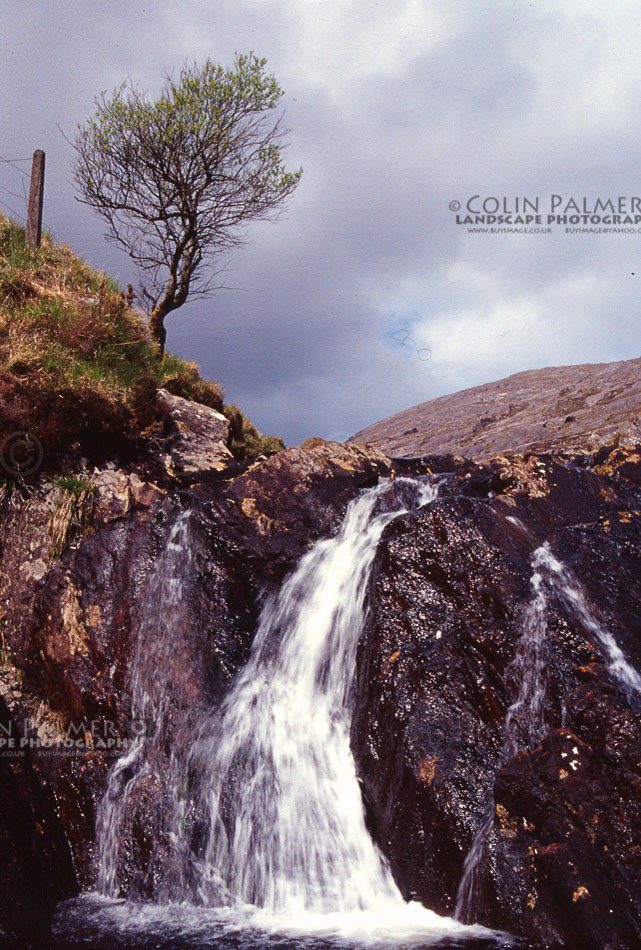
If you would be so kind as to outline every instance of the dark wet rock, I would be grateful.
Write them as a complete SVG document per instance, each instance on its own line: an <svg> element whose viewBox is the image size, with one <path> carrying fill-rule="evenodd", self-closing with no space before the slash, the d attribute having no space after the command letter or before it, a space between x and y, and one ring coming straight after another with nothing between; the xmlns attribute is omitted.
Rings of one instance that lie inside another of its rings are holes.
<svg viewBox="0 0 641 950"><path fill-rule="evenodd" d="M566 946L630 948L640 943L641 897L638 890L640 863L638 804L641 790L641 769L639 765L639 725L607 684L580 687L572 700L598 709L596 731L583 720L581 729L561 728L551 731L537 748L508 760L495 778L496 826L491 869L493 887L489 889L486 915L512 914L511 928L558 936ZM609 744L619 745L618 754ZM567 724L574 726L570 713Z"/></svg>
<svg viewBox="0 0 641 950"><path fill-rule="evenodd" d="M392 462L374 448L310 439L298 447L288 449L254 465L227 484L224 496L224 507L218 506L229 537L242 547L258 572L268 572L280 579L314 541L336 529L349 502L359 490L376 484L378 478L390 475L393 470Z"/></svg>
<svg viewBox="0 0 641 950"><path fill-rule="evenodd" d="M371 827L404 893L443 913L453 913L466 856L488 817L490 821L468 918L553 946L626 948L641 944L641 814L638 808L641 777L641 697L629 697L608 669L607 656L594 632L563 598L548 591L545 644L545 698L539 739L533 743L526 733L528 722L517 722L516 748L506 746L506 714L518 697L519 673L515 658L527 603L531 598L532 552L546 540L579 579L595 619L618 640L629 660L641 667L640 592L641 527L635 449L611 451L594 470L563 457L533 456L498 460L447 479L441 499L425 510L396 519L383 535L372 578L370 618L360 646L353 743ZM469 487L484 483L495 486L485 497Z"/></svg>
<svg viewBox="0 0 641 950"><path fill-rule="evenodd" d="M121 830L122 852L119 873L119 882L122 894L134 899L160 902L170 896L180 876L181 869L175 855L169 835L164 831L171 809L171 799L166 785L158 773L142 772L130 790L125 824Z"/></svg>
<svg viewBox="0 0 641 950"><path fill-rule="evenodd" d="M95 870L94 828L97 808L113 757L104 744L108 730L124 741L130 712L130 664L139 630L153 607L145 596L158 557L164 549L171 525L189 500L142 482L135 474L107 471L96 474L87 517L76 536L70 535L63 550L56 550L51 531L62 492L44 484L30 496L28 507L15 498L6 506L3 528L1 597L5 670L15 686L0 677L0 692L8 696L16 714L32 722L33 738L54 735L54 750L34 757L35 765L53 786L83 884L91 880ZM246 659L255 622L257 589L232 551L218 538L210 520L194 517L192 571L187 579L183 615L174 618L182 638L165 664L173 705L181 710L219 701L239 665ZM72 755L62 744L70 729L74 735L90 735L80 754Z"/></svg>
<svg viewBox="0 0 641 950"><path fill-rule="evenodd" d="M0 734L4 739L0 764L0 941L12 939L17 945L28 946L42 935L47 922L47 917L56 902L67 898L78 892L70 851L62 824L56 812L56 803L50 788L39 779L33 768L28 750L20 750L21 731L18 723L12 720L4 701L0 698ZM16 748L11 750L8 744L13 738Z"/></svg>

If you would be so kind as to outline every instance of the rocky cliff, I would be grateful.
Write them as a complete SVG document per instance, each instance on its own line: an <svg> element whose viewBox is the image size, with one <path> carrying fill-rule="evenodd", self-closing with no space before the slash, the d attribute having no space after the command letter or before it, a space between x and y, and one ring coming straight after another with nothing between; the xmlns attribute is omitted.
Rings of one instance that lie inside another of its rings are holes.
<svg viewBox="0 0 641 950"><path fill-rule="evenodd" d="M637 807L641 790L641 694L617 675L607 648L611 634L638 671L641 661L639 566L641 562L641 456L634 450L603 451L591 459L530 455L473 467L451 463L452 473L444 474L441 498L424 511L395 519L382 539L372 582L370 622L361 643L357 708L353 737L372 831L389 858L403 892L448 915L457 907L462 916L530 937L547 946L630 948L641 943L641 826ZM477 862L466 896L459 889L470 856Z"/></svg>
<svg viewBox="0 0 641 950"><path fill-rule="evenodd" d="M641 780L639 697L619 676L607 640L614 637L629 664L641 669L639 566L641 558L641 457L634 448L499 457L484 465L447 456L393 462L375 448L313 440L268 458L239 463L226 454L221 420L165 395L165 437L134 459L92 466L81 462L61 480L44 475L5 482L0 503L0 611L2 642L0 693L21 737L28 739L18 770L7 757L0 851L11 858L0 903L0 927L19 933L45 879L51 903L96 880L95 823L115 750L106 740L131 735L132 659L137 648L146 650L167 697L153 781L143 775L130 798L126 848L117 883L121 894L149 900L170 896L173 857L164 822L171 751L187 741L198 708L217 706L248 656L260 606L315 539L335 533L350 499L382 476L431 473L440 483L440 496L430 506L392 521L382 537L370 583L368 623L360 644L352 740L370 827L404 893L443 913L453 913L466 869L475 864L459 914L525 937L541 946L626 948L640 944ZM189 555L183 564L183 594L170 619L163 614L162 573L158 571L173 525L190 511Z"/></svg>
<svg viewBox="0 0 641 950"><path fill-rule="evenodd" d="M15 909L34 905L42 894L40 880L50 875L52 900L60 899L97 880L96 820L109 769L131 740L131 664L139 639L156 664L158 681L166 685L169 709L157 785L141 783L131 807L130 846L120 889L143 898L155 896L159 866L169 855L162 847L163 801L162 773L172 745L185 741L195 711L218 704L248 654L261 598L278 584L314 539L333 530L353 494L390 472L390 462L377 451L316 440L253 463L236 463L226 448L227 428L220 429L216 411L164 394L166 428L159 452L156 443L137 461L91 468L84 464L72 476L7 480L0 490L0 694L13 721L14 748L6 747L5 771L19 775L5 793L5 824L0 829L0 850L12 854L7 887L0 897L0 928L14 933L24 919ZM164 617L157 569L172 526L183 511L190 511L189 553L178 616ZM161 634L170 624L175 641L161 647ZM55 855L68 870L51 874Z"/></svg>
<svg viewBox="0 0 641 950"><path fill-rule="evenodd" d="M520 373L501 380L435 399L403 411L367 427L351 437L351 441L371 444L391 456L419 456L427 454L457 454L468 458L485 459L507 452L572 450L576 452L595 451L599 446L638 441L641 431L641 358L613 363L544 368Z"/></svg>

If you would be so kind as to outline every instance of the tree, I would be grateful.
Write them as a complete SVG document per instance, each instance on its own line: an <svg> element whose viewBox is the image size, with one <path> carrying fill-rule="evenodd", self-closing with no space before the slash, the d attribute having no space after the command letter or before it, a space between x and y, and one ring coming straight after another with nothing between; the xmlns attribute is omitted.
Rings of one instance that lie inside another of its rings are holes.
<svg viewBox="0 0 641 950"><path fill-rule="evenodd" d="M141 276L141 296L149 315L150 332L163 354L166 337L165 318L189 299L211 295L221 285L214 283L221 272L220 255L245 243L243 227L249 221L276 217L276 211L297 186L303 170L286 171L281 154L287 130L283 127L283 115L274 113L283 94L274 76L265 72L265 61L252 53L236 56L234 68L226 70L210 61L183 67L177 80L166 75L163 90L154 102L127 80L108 97L105 92L96 100L97 112L83 125L79 125L75 143L74 178L83 202L93 207L108 223L107 237L124 248L136 264Z"/></svg>

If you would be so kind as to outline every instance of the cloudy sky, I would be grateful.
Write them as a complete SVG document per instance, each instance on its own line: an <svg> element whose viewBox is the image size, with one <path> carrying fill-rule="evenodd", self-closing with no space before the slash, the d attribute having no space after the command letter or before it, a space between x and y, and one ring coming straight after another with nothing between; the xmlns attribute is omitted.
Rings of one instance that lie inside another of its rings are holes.
<svg viewBox="0 0 641 950"><path fill-rule="evenodd" d="M284 435L290 445L312 435L342 439L380 418L430 398L533 367L631 358L640 355L641 230L637 233L567 233L561 224L548 233L470 233L448 206L475 196L539 198L544 218L552 195L589 201L641 195L641 7L631 0L270 0L3 0L0 43L2 158L23 160L38 146L47 152L45 226L85 257L126 283L134 277L126 256L104 241L101 221L73 198L70 149L58 127L72 138L77 124L92 114L94 96L130 77L152 94L161 84L163 70L208 57L231 66L235 53L251 50L265 57L285 91L290 167L304 166L304 176L283 220L249 227L247 246L230 258L226 281L231 288L182 309L168 319L169 349L199 362L205 374L223 383L229 400L240 405L263 431ZM22 164L0 164L0 210L24 214Z"/></svg>

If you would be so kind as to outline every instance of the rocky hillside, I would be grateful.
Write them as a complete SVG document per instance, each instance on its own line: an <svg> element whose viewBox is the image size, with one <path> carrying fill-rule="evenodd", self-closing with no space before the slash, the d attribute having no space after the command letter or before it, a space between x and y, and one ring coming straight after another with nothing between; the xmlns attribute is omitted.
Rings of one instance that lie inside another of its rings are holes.
<svg viewBox="0 0 641 950"><path fill-rule="evenodd" d="M196 725L217 710L249 655L261 608L316 540L336 534L350 500L382 478L425 476L440 487L435 501L391 521L381 536L367 590L369 609L358 647L351 740L369 827L404 894L441 913L511 931L525 947L630 950L641 945L641 591L641 446L613 444L634 429L637 363L541 371L463 394L449 431L469 425L468 455L493 454L492 425L504 449L533 444L536 425L561 440L564 427L580 427L553 451L516 453L482 462L461 458L462 440L432 444L395 443L388 452L421 457L394 460L373 445L314 440L274 454L193 370L166 363L158 367L125 297L72 264L71 281L93 281L95 295L77 310L63 281L60 300L42 284L53 249L33 258L14 233L7 236L0 332L0 430L3 472L0 487L0 945L48 950L92 945L66 932L51 944L49 915L57 903L96 883L99 870L96 829L109 794L123 802L112 882L118 896L143 901L184 900L170 806L178 751L191 748ZM140 737L150 768L112 765ZM494 392L496 420L477 429L481 391ZM55 443L68 401L75 406L74 442ZM83 318L105 345L84 351ZM545 402L551 412L537 411L536 390L550 373ZM141 685L132 673L141 657L149 678ZM445 434L449 420L440 408L435 431ZM190 854L201 846L196 816ZM121 431L105 408L121 412ZM16 276L26 253L31 270ZM542 426L564 417L558 431ZM145 694L144 717L135 696Z"/></svg>
<svg viewBox="0 0 641 950"><path fill-rule="evenodd" d="M6 786L0 852L11 855L5 900L0 897L0 927L27 947L43 879L49 881L50 904L97 880L96 823L114 756L102 732L106 723L120 739L127 736L132 709L131 661L140 642L165 683L161 734L152 740L155 766L129 789L117 883L122 896L161 901L171 897L177 859L165 827L172 750L188 744L198 710L216 708L248 656L261 603L277 587L314 540L337 531L349 500L382 476L437 472L441 496L428 507L394 520L384 532L370 583L370 614L359 647L352 741L371 831L386 856L403 893L442 913L453 913L467 857L481 835L480 861L464 916L524 937L538 947L630 948L641 943L641 821L640 698L617 678L605 643L613 635L630 663L641 666L638 577L641 560L641 460L635 449L605 450L573 459L534 454L482 465L434 455L427 463L393 463L375 449L313 440L260 461L239 463L228 454L214 410L207 430L202 407L165 395L168 449L151 466L149 457L123 467L108 463L54 480L46 476L5 486L0 501L1 710L27 744L16 771L7 757L13 785ZM190 535L181 565L181 597L166 614L161 564L177 521L189 511ZM534 553L546 544L580 586L583 605L546 574L545 605L537 600ZM529 663L535 665L537 706L518 709ZM529 644L533 609L541 625L535 645Z"/></svg>
<svg viewBox="0 0 641 950"><path fill-rule="evenodd" d="M234 455L240 459L284 448L281 439L262 436L235 405L224 405L222 387L201 377L196 365L169 354L158 360L141 315L133 308L133 290L121 291L111 278L93 269L69 249L46 236L37 250L25 244L24 230L0 214L0 475L14 472L30 475L41 469L51 471L72 467L80 457L93 462L115 457L131 459L163 439L164 411L156 396L160 388L210 407L225 415L230 424L229 445Z"/></svg>
<svg viewBox="0 0 641 950"><path fill-rule="evenodd" d="M501 380L432 400L393 415L356 433L349 441L370 443L392 457L416 457L428 454L451 454L477 459L486 459L508 452L573 450L592 451L603 445L637 441L641 433L641 358L613 363L547 368L520 373Z"/></svg>

